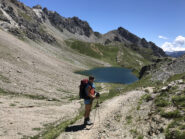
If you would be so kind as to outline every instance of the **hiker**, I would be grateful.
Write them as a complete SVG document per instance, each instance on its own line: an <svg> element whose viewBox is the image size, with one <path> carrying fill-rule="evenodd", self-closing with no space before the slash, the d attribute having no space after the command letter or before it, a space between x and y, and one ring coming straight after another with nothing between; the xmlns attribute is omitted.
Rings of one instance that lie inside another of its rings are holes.
<svg viewBox="0 0 185 139"><path fill-rule="evenodd" d="M99 93L95 93L95 86L93 82L94 82L94 78L93 76L89 76L89 80L87 85L85 89L86 96L84 100L85 108L84 121L84 125L89 125L93 124L90 120L89 116L90 116L91 109L93 101L95 98L99 98L100 94L99 96Z"/></svg>

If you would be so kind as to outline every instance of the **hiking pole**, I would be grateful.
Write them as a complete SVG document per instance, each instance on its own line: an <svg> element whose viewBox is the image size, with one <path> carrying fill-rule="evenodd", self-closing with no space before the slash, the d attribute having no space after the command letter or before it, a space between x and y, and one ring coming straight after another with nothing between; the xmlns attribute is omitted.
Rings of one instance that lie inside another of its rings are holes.
<svg viewBox="0 0 185 139"><path fill-rule="evenodd" d="M99 100L97 98L97 106L98 114L99 124L100 126L100 118L99 107L98 109L99 105Z"/></svg>
<svg viewBox="0 0 185 139"><path fill-rule="evenodd" d="M99 104L98 99L95 106L95 109L94 118L93 125L88 129L89 131L92 127L93 129L93 127L95 123L97 110L99 106Z"/></svg>

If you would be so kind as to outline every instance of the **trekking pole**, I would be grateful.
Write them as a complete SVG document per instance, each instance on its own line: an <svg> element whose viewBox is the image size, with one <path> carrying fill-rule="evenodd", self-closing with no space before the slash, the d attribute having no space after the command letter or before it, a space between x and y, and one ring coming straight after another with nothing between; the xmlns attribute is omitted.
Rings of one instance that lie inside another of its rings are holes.
<svg viewBox="0 0 185 139"><path fill-rule="evenodd" d="M99 124L100 126L100 118L99 107L98 109L99 105L99 101L97 99L97 106L98 114Z"/></svg>
<svg viewBox="0 0 185 139"><path fill-rule="evenodd" d="M98 99L95 106L95 109L94 117L94 121L93 125L87 130L89 130L94 127L94 125L95 123L97 110L99 106L99 104Z"/></svg>

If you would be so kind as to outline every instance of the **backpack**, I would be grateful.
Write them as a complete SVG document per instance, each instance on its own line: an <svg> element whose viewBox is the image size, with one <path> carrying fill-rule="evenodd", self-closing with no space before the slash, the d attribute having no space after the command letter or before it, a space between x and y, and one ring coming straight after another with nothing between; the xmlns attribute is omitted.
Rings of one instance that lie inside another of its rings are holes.
<svg viewBox="0 0 185 139"><path fill-rule="evenodd" d="M80 99L88 99L88 96L86 94L86 90L85 90L88 84L89 80L88 79L85 79L81 80L81 83L79 87L79 95Z"/></svg>

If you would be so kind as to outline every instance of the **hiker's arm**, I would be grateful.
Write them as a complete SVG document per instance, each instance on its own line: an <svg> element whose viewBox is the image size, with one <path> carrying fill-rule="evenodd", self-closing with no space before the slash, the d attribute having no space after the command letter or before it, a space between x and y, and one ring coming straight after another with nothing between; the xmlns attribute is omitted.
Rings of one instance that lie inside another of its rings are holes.
<svg viewBox="0 0 185 139"><path fill-rule="evenodd" d="M87 89L88 93L88 96L93 99L96 98L94 94L93 96L90 92L91 88L90 85Z"/></svg>

